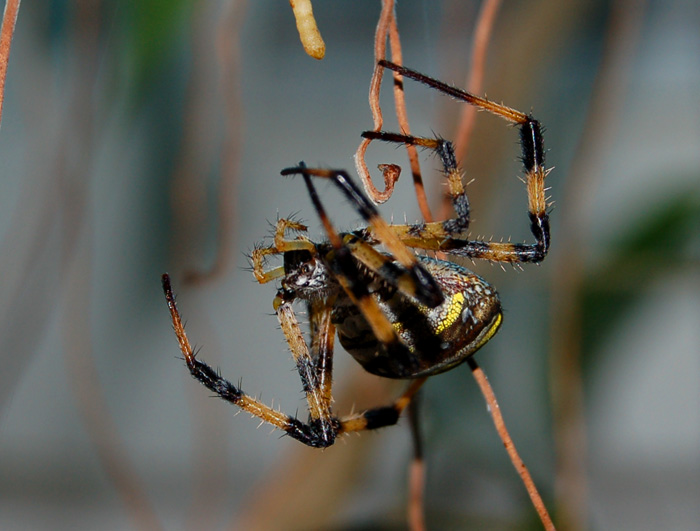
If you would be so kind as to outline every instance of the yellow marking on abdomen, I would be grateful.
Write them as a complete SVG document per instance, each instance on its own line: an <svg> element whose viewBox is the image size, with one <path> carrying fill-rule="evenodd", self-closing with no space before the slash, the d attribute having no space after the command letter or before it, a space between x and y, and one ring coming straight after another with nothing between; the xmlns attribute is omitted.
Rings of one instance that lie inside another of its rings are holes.
<svg viewBox="0 0 700 531"><path fill-rule="evenodd" d="M440 334L454 324L460 316L461 314L465 299L464 295L460 292L457 292L449 298L449 307L441 312L441 318L435 330L435 334Z"/></svg>
<svg viewBox="0 0 700 531"><path fill-rule="evenodd" d="M475 346L474 351L479 349L493 337L500 327L502 320L502 313L499 312L492 322L491 326L481 339Z"/></svg>

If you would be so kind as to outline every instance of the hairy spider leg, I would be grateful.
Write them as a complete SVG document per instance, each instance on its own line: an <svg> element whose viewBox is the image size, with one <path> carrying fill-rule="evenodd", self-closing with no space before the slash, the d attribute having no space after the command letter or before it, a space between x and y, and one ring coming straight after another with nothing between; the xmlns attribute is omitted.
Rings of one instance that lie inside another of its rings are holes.
<svg viewBox="0 0 700 531"><path fill-rule="evenodd" d="M420 301L420 287L415 281L414 277L405 269L394 261L393 257L377 250L374 246L378 241L368 241L357 233L341 233L343 245L349 248L352 255L368 269L373 272L385 282L393 286L403 293L415 299ZM363 229L358 232L367 232Z"/></svg>
<svg viewBox="0 0 700 531"><path fill-rule="evenodd" d="M374 235L383 244L393 256L408 272L416 286L414 291L419 302L431 308L439 306L444 300L441 290L438 284L416 257L397 236L392 230L389 224L383 219L374 205L368 200L360 189L350 178L346 171L343 170L308 168L301 162L298 166L282 170L281 175L303 174L316 210L320 213L324 210L308 176L314 176L328 179L336 184L372 229ZM341 236L331 227L328 216L324 214L321 219L330 240L336 250L343 248ZM348 259L339 258L341 262Z"/></svg>
<svg viewBox="0 0 700 531"><path fill-rule="evenodd" d="M305 423L294 417L285 414L244 393L242 389L223 377L209 365L197 358L187 336L177 306L168 274L163 274L162 279L163 288L178 342L187 366L193 377L225 401L229 402L308 446L321 448L331 446L339 434L355 431L375 429L395 424L400 415L427 377L414 380L405 392L392 405L373 408L356 415L350 415L339 419L331 414L331 390L334 329L330 319L330 306L325 306L321 303L312 304L312 325L316 328L312 345L315 356L310 355L292 307L293 300L281 292L275 300L276 310L284 333L296 362L309 404L310 422Z"/></svg>
<svg viewBox="0 0 700 531"><path fill-rule="evenodd" d="M393 133L368 131L363 133L363 137L425 147L438 152L448 179L449 190L457 216L453 219L440 222L415 225L397 225L390 227L408 247L448 252L453 254L502 262L541 262L549 250L550 237L545 182L546 175L543 137L541 124L530 115L456 88L412 70L381 59L379 64L409 78L413 79L453 97L496 115L518 126L520 130L520 141L528 200L528 213L530 220L530 229L536 240L535 244L524 244L478 240L465 240L454 237L469 226L469 208L461 181L461 175L457 167L452 144L442 139L431 139Z"/></svg>
<svg viewBox="0 0 700 531"><path fill-rule="evenodd" d="M332 301L326 301L319 298L308 303L308 310L313 364L317 377L317 386L320 399L328 404L332 404L332 380L335 327L332 323Z"/></svg>
<svg viewBox="0 0 700 531"><path fill-rule="evenodd" d="M308 380L317 386L317 393L320 399L328 404L332 401L331 387L332 383L332 367L334 347L335 328L331 323L331 306L319 300L314 300L309 305L309 312L312 342L311 349L317 375L316 379ZM336 436L344 433L375 429L396 424L402 412L411 402L416 393L428 378L424 377L412 382L401 396L396 399L391 405L378 407L367 410L359 414L346 416L339 419L332 418L331 427L337 430Z"/></svg>
<svg viewBox="0 0 700 531"><path fill-rule="evenodd" d="M423 223L414 225L392 225L391 228L408 247L415 247L413 244L415 239L441 240L464 233L468 230L470 219L470 207L468 197L465 191L462 179L462 174L457 165L453 146L450 141L440 138L425 138L383 131L366 131L361 134L365 138L426 148L435 151L440 159L447 178L448 190L456 217L440 222Z"/></svg>
<svg viewBox="0 0 700 531"><path fill-rule="evenodd" d="M391 405L378 407L367 410L359 414L346 416L339 419L330 416L330 405L332 401L332 367L334 347L335 329L331 322L332 306L319 300L314 300L309 305L309 312L312 342L311 349L317 378L302 379L305 391L308 385L316 387L315 392L319 401L325 405L327 409L320 412L322 417L327 410L329 428L335 430L334 437L344 433L375 429L396 424L402 412L409 404L416 393L427 379L427 377L414 380L402 395L397 398ZM299 368L300 373L308 374L308 370ZM312 425L314 421L313 411L310 411Z"/></svg>
<svg viewBox="0 0 700 531"><path fill-rule="evenodd" d="M280 290L275 298L273 305L293 356L306 397L309 413L308 426L316 439L311 446L330 446L335 440L338 430L337 419L333 417L331 409L332 398L331 393L333 344L335 328L331 321L331 314L334 297L312 304L312 325L321 339L311 345L316 348L315 359L311 354L292 306L296 296L290 291Z"/></svg>
<svg viewBox="0 0 700 531"><path fill-rule="evenodd" d="M390 350L398 350L404 347L392 325L375 300L370 294L367 286L361 280L361 276L352 255L350 248L343 244L343 240L331 223L311 180L311 175L315 175L317 170L306 167L303 163L298 167L282 171L283 175L295 173L302 173L305 182L312 202L319 216L333 248L325 257L337 278L339 283L354 305L358 307L367 320L375 337ZM426 270L425 274L434 282L434 281ZM435 288L440 290L436 283Z"/></svg>
<svg viewBox="0 0 700 531"><path fill-rule="evenodd" d="M302 250L307 251L313 255L316 254L316 247L306 236L300 235L293 239L288 239L286 235L287 230L293 230L303 232L307 230L306 226L298 222L291 220L282 218L277 221L274 233L274 245L266 247L258 247L253 250L250 256L254 276L258 283L263 284L284 276L285 273L283 265L269 270L264 269L266 257L270 255L277 255L289 251Z"/></svg>
<svg viewBox="0 0 700 531"><path fill-rule="evenodd" d="M396 424L402 412L411 402L428 377L422 377L413 380L402 395L389 406L379 407L368 410L358 415L347 416L340 420L341 428L341 432L344 433L375 429Z"/></svg>
<svg viewBox="0 0 700 531"><path fill-rule="evenodd" d="M297 364L309 405L310 418L309 426L322 434L323 446L331 445L337 436L345 433L376 429L396 424L402 412L409 404L414 396L428 378L424 377L413 380L404 393L389 405L372 408L359 414L345 416L340 419L331 415L332 387L332 368L335 328L331 322L332 305L327 302L313 301L309 306L312 335L312 361L305 356L300 357ZM295 316L289 307L291 317ZM298 339L303 343L303 337Z"/></svg>
<svg viewBox="0 0 700 531"><path fill-rule="evenodd" d="M406 269L397 264L392 257L378 251L372 246L379 242L374 237L370 243L356 233L339 233L342 245L349 248L352 255L369 269L406 294L425 303L431 303L433 299L423 294L424 288L416 282L416 276ZM274 247L257 249L253 251L254 272L257 278L266 278L272 275L274 270L267 272L263 271L263 255L277 253L277 247L286 250L300 249L311 250L302 246L303 242L296 240L284 240L283 237L287 227L296 230L307 230L306 226L282 219L277 222ZM309 172L335 172L341 170L326 170L310 169L300 164L299 168L290 168L283 171L289 174L296 169ZM417 263L417 267L423 268L422 264ZM282 276L282 272L275 276ZM362 229L360 233L366 233Z"/></svg>
<svg viewBox="0 0 700 531"><path fill-rule="evenodd" d="M321 202L311 178L318 172L324 177L329 177L325 170L317 170L300 163L299 167L283 171L295 174L297 169L303 177L313 204L321 220L333 248L324 257L343 290L365 318L374 335L398 366L404 368L407 374L417 361L410 350L402 341L392 323L372 296L358 269L355 252L359 250L367 255L363 258L376 272L387 272L393 262L381 255L368 244L362 244L356 236L347 234L342 236L334 228ZM352 186L353 193L365 203L370 204L362 193L346 175L344 180ZM442 298L442 292L433 278L422 265L417 263L437 288ZM396 273L397 285L408 279L400 271ZM383 221L375 209L377 219ZM330 169L331 174L340 172Z"/></svg>
<svg viewBox="0 0 700 531"><path fill-rule="evenodd" d="M162 278L163 287L178 342L188 368L192 376L222 399L229 402L265 422L283 431L293 438L309 446L316 447L326 447L332 445L338 432L338 421L330 415L330 404L318 390L318 370L312 361L298 323L291 307L291 302L281 297L276 302L276 310L283 331L297 364L304 387L310 390L307 394L311 419L309 424L276 410L243 392L241 388L231 383L210 366L197 358L187 337L175 300L168 275L164 274Z"/></svg>

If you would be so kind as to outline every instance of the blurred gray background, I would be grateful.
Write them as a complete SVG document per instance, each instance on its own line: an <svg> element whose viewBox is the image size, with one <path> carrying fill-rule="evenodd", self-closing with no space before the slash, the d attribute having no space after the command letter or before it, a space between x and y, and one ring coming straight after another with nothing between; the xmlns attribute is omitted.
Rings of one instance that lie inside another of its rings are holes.
<svg viewBox="0 0 700 531"><path fill-rule="evenodd" d="M410 448L407 424L347 438L325 451L307 449L232 409L190 378L181 360L160 287L160 274L170 272L191 339L206 360L249 393L304 416L302 389L272 310L275 286L255 284L244 254L270 234L270 222L293 213L307 221L314 239L323 236L301 181L280 177L279 170L303 160L312 166L354 168L352 158L363 130L373 128L367 99L379 2L316 2L315 13L328 53L316 62L303 53L287 1L56 1L22 4L10 60L0 141L0 341L0 529L403 529ZM544 264L518 270L478 263L473 266L499 288L506 312L503 330L476 356L489 376L513 439L556 519L580 502L583 516L572 518L571 529L692 529L700 526L700 36L696 1L543 1L504 3L498 15L488 54L483 91L493 99L532 113L544 123L552 199L552 251ZM424 390L422 413L427 464L427 521L432 529L532 529L538 525L528 498L495 432L475 382L465 366L430 380ZM464 166L474 215L473 236L529 238L516 131L482 112ZM405 2L396 8L406 66L464 87L479 2ZM337 412L370 407L390 399L401 387L366 376L338 346L336 365ZM409 81L405 85L413 133L453 137L461 104ZM398 222L420 218L407 170L382 212ZM359 227L358 217L331 186L318 187L338 228ZM385 161L407 166L404 150L374 144L369 148L369 169ZM423 166L430 196L436 203L442 187L434 158L424 153ZM387 129L396 130L389 85L382 95Z"/></svg>

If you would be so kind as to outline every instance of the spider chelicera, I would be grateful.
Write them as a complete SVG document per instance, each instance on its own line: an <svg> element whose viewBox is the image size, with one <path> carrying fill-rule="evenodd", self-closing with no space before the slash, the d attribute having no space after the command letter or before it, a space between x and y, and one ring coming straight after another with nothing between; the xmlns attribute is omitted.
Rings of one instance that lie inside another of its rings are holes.
<svg viewBox="0 0 700 531"><path fill-rule="evenodd" d="M413 248L496 262L541 262L549 249L549 225L547 209L543 139L539 122L529 115L466 92L386 60L379 64L519 126L531 231L536 243L523 244L462 239L469 226L470 206L450 141L439 138L424 138L380 131L363 132L365 138L429 148L437 153L444 167L455 218L439 222L390 226L344 170L308 168L303 164L283 170L281 175L301 175L329 240L317 244L303 234L307 228L294 220L281 219L277 222L273 246L255 248L251 256L253 273L258 283L280 281L273 306L298 369L308 404L309 417L306 422L273 409L245 393L196 356L185 333L167 274L163 275L163 287L179 344L192 376L217 395L311 447L329 447L341 434L393 425L427 378L460 365L494 335L503 321L499 295L486 281L460 265L413 252ZM331 410L332 363L336 333L342 346L370 373L389 378L412 380L405 391L393 404L339 418ZM328 179L339 188L366 222L368 227L348 233L336 232L315 190L314 178ZM292 305L297 301L305 303L310 323L310 345L306 341ZM282 254L283 265L266 270L267 258Z"/></svg>

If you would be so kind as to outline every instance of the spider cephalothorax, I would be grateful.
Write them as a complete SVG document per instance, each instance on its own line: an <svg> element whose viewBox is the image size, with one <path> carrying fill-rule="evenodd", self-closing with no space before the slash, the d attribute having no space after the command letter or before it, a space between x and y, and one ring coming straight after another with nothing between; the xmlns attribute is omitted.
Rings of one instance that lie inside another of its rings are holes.
<svg viewBox="0 0 700 531"><path fill-rule="evenodd" d="M327 265L318 254L313 254L308 251L303 250L299 251L289 251L284 254L284 275L280 283L283 288L294 293L302 300L322 299L338 292L341 288L332 275Z"/></svg>
<svg viewBox="0 0 700 531"><path fill-rule="evenodd" d="M167 275L163 275L163 285L178 340L191 374L217 395L312 447L329 447L339 434L393 425L427 377L451 369L466 360L495 334L503 320L498 294L486 281L460 265L419 254L414 251L437 251L451 255L509 263L542 261L549 249L549 225L545 188L544 149L540 124L529 115L473 95L387 61L379 64L518 125L528 198L528 214L535 243L521 244L466 239L470 210L451 142L440 138L426 138L380 131L363 132L363 137L428 148L440 157L447 179L447 187L456 216L450 220L410 225L389 225L345 171L309 168L303 164L283 170L282 175L301 175L327 235L327 242L315 243L305 235L306 227L295 221L281 218L276 225L273 245L256 248L251 255L253 274L259 283L278 281L279 287L273 306L295 361L308 402L309 418L307 422L284 414L249 396L195 356L185 333ZM343 346L367 371L385 377L412 380L405 392L392 404L345 417L334 416L331 407L332 359L336 334ZM351 233L337 233L313 185L313 178L329 179L340 189L365 221L368 227ZM310 342L306 340L292 306L297 302L305 303L310 325ZM282 255L282 265L267 268L268 258Z"/></svg>

